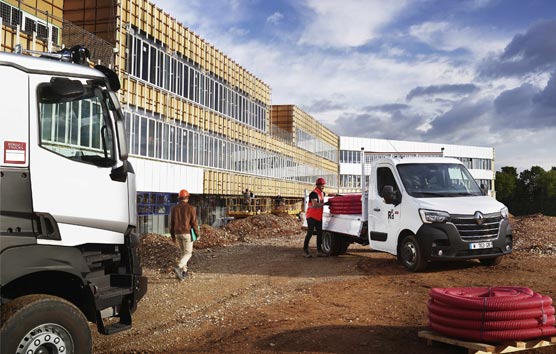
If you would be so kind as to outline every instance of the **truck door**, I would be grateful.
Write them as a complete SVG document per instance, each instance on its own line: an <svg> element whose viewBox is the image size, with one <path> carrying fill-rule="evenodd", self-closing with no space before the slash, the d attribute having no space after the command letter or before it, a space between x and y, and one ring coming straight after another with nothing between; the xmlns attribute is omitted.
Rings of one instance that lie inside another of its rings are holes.
<svg viewBox="0 0 556 354"><path fill-rule="evenodd" d="M401 193L393 172L390 166L386 165L379 165L376 169L376 177L373 182L375 185L371 188L370 195L371 202L369 207L370 239L370 245L372 249L385 251L396 255L396 245L401 223ZM396 205L386 203L382 194L385 186L392 186L398 197L399 203Z"/></svg>
<svg viewBox="0 0 556 354"><path fill-rule="evenodd" d="M106 104L106 97L100 88L83 80L70 80L66 78L56 78L61 82L65 82L66 87L49 87L54 84L49 76L33 75L30 84L30 172L34 212L43 214L45 227L51 230L51 238L39 239L39 243L74 245L89 243L123 243L123 234L130 223L128 211L129 203L127 182L113 180L111 173L114 167L119 163L114 122ZM51 229L57 226L59 234Z"/></svg>

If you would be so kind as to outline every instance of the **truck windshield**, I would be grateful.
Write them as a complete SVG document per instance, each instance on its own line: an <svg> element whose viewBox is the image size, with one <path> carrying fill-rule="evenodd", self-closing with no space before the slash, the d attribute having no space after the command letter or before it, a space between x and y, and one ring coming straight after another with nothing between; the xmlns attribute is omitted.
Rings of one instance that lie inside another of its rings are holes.
<svg viewBox="0 0 556 354"><path fill-rule="evenodd" d="M84 86L82 95L68 99L55 97L51 94L43 95L49 84L44 84L39 89L40 145L46 149L77 161L107 167L115 164L114 147L114 130L103 97L101 89L94 86Z"/></svg>
<svg viewBox="0 0 556 354"><path fill-rule="evenodd" d="M432 198L462 196L479 196L483 194L476 182L467 170L463 165L445 163L420 163L416 164L401 164L397 166L402 182L408 194L417 198Z"/></svg>

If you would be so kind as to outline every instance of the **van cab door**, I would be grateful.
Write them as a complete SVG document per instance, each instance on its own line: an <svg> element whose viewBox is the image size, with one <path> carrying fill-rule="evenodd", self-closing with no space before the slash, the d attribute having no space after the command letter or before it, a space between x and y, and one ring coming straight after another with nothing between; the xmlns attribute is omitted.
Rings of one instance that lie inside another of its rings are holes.
<svg viewBox="0 0 556 354"><path fill-rule="evenodd" d="M372 249L383 251L393 254L396 254L397 237L399 233L401 225L401 192L392 167L388 165L377 165L374 174L373 184L370 194L369 223L370 245ZM384 192L390 188L385 186L391 186L393 193L396 197L394 202L388 202Z"/></svg>

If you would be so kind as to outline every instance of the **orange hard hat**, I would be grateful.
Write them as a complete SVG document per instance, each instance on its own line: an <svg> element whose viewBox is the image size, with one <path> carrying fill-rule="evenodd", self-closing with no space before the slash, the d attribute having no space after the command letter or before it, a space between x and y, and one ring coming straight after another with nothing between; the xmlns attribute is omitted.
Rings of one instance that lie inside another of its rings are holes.
<svg viewBox="0 0 556 354"><path fill-rule="evenodd" d="M316 185L325 185L326 183L325 179L321 177L319 178L317 178L316 183Z"/></svg>
<svg viewBox="0 0 556 354"><path fill-rule="evenodd" d="M180 199L184 199L189 197L190 195L188 191L184 189L180 190L179 193L178 198Z"/></svg>

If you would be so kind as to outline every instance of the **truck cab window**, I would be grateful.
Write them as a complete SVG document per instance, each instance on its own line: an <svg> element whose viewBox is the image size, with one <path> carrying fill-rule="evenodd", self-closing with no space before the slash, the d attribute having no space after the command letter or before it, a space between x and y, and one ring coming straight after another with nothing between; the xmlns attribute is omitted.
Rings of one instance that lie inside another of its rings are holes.
<svg viewBox="0 0 556 354"><path fill-rule="evenodd" d="M87 163L106 167L111 166L115 163L114 131L108 110L104 103L101 90L88 86L83 86L83 93L77 97L56 97L49 88L49 84L44 84L39 87L38 93L39 97L40 141L41 147L79 162Z"/></svg>

